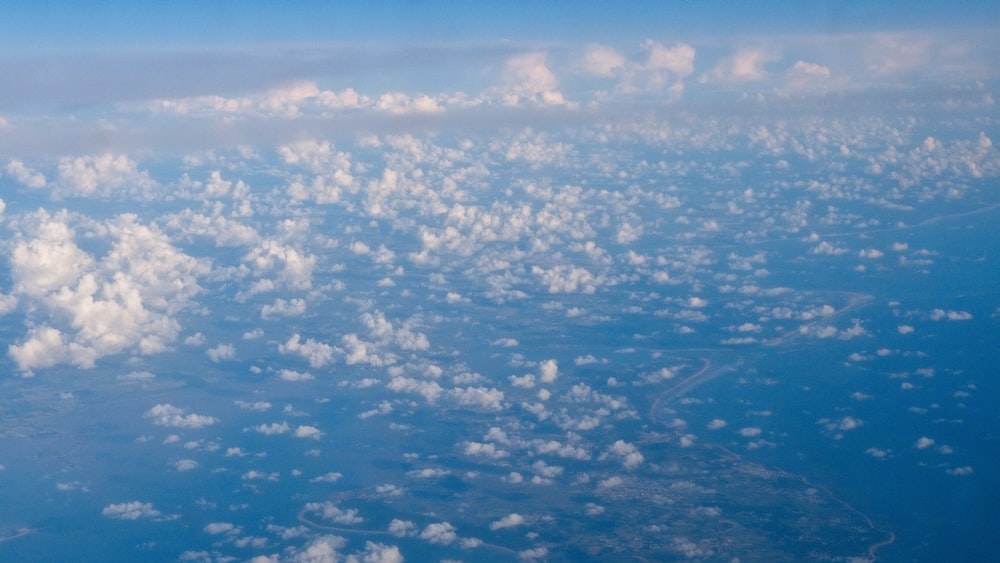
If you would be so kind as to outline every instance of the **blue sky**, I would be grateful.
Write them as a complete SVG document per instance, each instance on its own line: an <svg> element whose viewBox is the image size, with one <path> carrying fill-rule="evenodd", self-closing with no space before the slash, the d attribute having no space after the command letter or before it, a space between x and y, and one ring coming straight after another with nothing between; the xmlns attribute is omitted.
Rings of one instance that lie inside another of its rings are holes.
<svg viewBox="0 0 1000 563"><path fill-rule="evenodd" d="M574 41L581 39L611 41L630 39L634 34L683 39L781 33L840 33L880 30L940 29L991 26L1000 13L994 1L942 2L768 2L495 2L462 3L434 1L398 2L103 2L4 2L0 44L6 49L116 48L123 46L164 46L238 44L278 41L283 42L387 41L394 42L471 42L503 40Z"/></svg>

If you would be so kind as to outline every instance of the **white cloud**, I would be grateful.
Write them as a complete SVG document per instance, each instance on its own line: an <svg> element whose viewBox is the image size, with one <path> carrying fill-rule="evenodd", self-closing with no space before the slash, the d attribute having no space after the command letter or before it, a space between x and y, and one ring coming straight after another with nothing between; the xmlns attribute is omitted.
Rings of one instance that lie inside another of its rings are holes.
<svg viewBox="0 0 1000 563"><path fill-rule="evenodd" d="M491 530L497 530L515 527L525 524L525 520L524 517L517 513L511 513L498 520L491 522L489 526Z"/></svg>
<svg viewBox="0 0 1000 563"><path fill-rule="evenodd" d="M501 459L509 456L509 452L503 449L497 448L495 444L490 443L470 442L466 442L464 445L464 454L472 456L480 456L495 459Z"/></svg>
<svg viewBox="0 0 1000 563"><path fill-rule="evenodd" d="M281 369L279 372L279 378L285 381L307 381L315 379L313 375L307 372L303 372L287 369Z"/></svg>
<svg viewBox="0 0 1000 563"><path fill-rule="evenodd" d="M290 428L286 421L281 423L261 424L254 427L253 430L264 435L274 435L283 434L289 432Z"/></svg>
<svg viewBox="0 0 1000 563"><path fill-rule="evenodd" d="M176 470L183 472L192 470L197 468L199 465L197 461L189 459L183 459L178 461L174 465Z"/></svg>
<svg viewBox="0 0 1000 563"><path fill-rule="evenodd" d="M19 160L13 159L8 162L5 171L13 177L16 181L30 188L42 188L47 185L47 181L44 175L31 169Z"/></svg>
<svg viewBox="0 0 1000 563"><path fill-rule="evenodd" d="M329 472L327 473L309 480L311 482L335 483L344 476L343 474L338 472Z"/></svg>
<svg viewBox="0 0 1000 563"><path fill-rule="evenodd" d="M306 310L306 304L304 300L299 298L295 298L288 300L282 298L278 298L271 304L266 304L261 307L261 317L265 319L277 316L290 317L303 315Z"/></svg>
<svg viewBox="0 0 1000 563"><path fill-rule="evenodd" d="M723 428L727 425L727 421L720 419L713 419L707 424L707 428L711 430L715 430Z"/></svg>
<svg viewBox="0 0 1000 563"><path fill-rule="evenodd" d="M33 328L21 343L10 345L8 352L22 371L64 363L90 368L102 357L123 352L150 354L166 351L169 343L176 339L181 327L174 318L201 290L196 279L209 271L207 265L179 251L155 225L141 225L135 215L121 215L92 227L92 237L110 243L110 250L99 260L76 245L72 216L64 211L53 215L43 210L24 218L27 232L19 236L10 255L15 295L27 300L41 311L51 313L51 322L66 319L55 326L42 324Z"/></svg>
<svg viewBox="0 0 1000 563"><path fill-rule="evenodd" d="M165 518L161 512L155 509L152 503L136 501L116 504L109 504L102 509L102 515L111 518L124 520L155 519L159 520Z"/></svg>
<svg viewBox="0 0 1000 563"><path fill-rule="evenodd" d="M432 543L446 545L453 543L458 538L454 526L447 522L429 524L420 532L419 537Z"/></svg>
<svg viewBox="0 0 1000 563"><path fill-rule="evenodd" d="M227 344L221 344L207 350L206 349L206 354L213 363L218 363L223 361L235 359L236 355L234 346Z"/></svg>
<svg viewBox="0 0 1000 563"><path fill-rule="evenodd" d="M144 416L151 419L155 425L180 428L199 428L212 425L218 422L218 419L210 416L191 413L185 415L184 410L167 403L156 405L146 412Z"/></svg>
<svg viewBox="0 0 1000 563"><path fill-rule="evenodd" d="M145 194L156 186L156 182L152 180L146 172L138 170L137 164L125 155L107 153L94 156L67 157L61 158L58 166L59 180L59 192L69 195L90 197L95 196L108 197L119 191L135 194Z"/></svg>
<svg viewBox="0 0 1000 563"><path fill-rule="evenodd" d="M206 525L203 529L208 535L216 535L234 532L238 532L238 528L234 524L227 522L213 522Z"/></svg>
<svg viewBox="0 0 1000 563"><path fill-rule="evenodd" d="M919 438L914 445L917 449L927 449L935 444L935 440L928 437L924 436Z"/></svg>
<svg viewBox="0 0 1000 563"><path fill-rule="evenodd" d="M541 383L553 383L558 376L558 365L555 359L550 359L541 362L539 370L540 371L539 375Z"/></svg>
<svg viewBox="0 0 1000 563"><path fill-rule="evenodd" d="M761 48L744 48L738 49L732 56L723 59L710 71L701 77L701 82L717 81L742 83L762 80L770 76L765 68L766 64L777 59L769 50Z"/></svg>
<svg viewBox="0 0 1000 563"><path fill-rule="evenodd" d="M610 455L619 457L623 466L627 469L633 469L644 463L644 457L634 445L622 440L616 440L608 449L606 453L602 455L600 459L604 459Z"/></svg>
<svg viewBox="0 0 1000 563"><path fill-rule="evenodd" d="M293 434L297 438L318 439L324 434L319 429L313 426L305 425L299 425L296 429Z"/></svg>
<svg viewBox="0 0 1000 563"><path fill-rule="evenodd" d="M567 103L563 95L558 89L558 80L556 76L547 65L547 55L543 52L531 52L513 56L508 59L503 70L503 77L506 83L501 93L501 101L507 105L521 105L525 103L548 105L559 105Z"/></svg>
<svg viewBox="0 0 1000 563"><path fill-rule="evenodd" d="M942 309L933 309L930 315L930 319L937 321L939 320L960 321L970 320L973 318L972 314L966 311L958 311L952 310L946 311Z"/></svg>
<svg viewBox="0 0 1000 563"><path fill-rule="evenodd" d="M616 72L624 69L626 61L625 57L618 52L614 48L602 45L591 45L586 48L583 57L583 67L585 71L591 74L599 76L608 77L613 76Z"/></svg>
<svg viewBox="0 0 1000 563"><path fill-rule="evenodd" d="M305 511L315 513L327 520L337 524L350 525L362 523L364 520L358 513L358 509L342 509L331 501L326 501L322 503L307 503L304 508Z"/></svg>
<svg viewBox="0 0 1000 563"><path fill-rule="evenodd" d="M416 524L411 521L407 521L398 519L393 519L388 526L388 532L393 535L399 537L403 537L416 535Z"/></svg>
<svg viewBox="0 0 1000 563"><path fill-rule="evenodd" d="M279 351L283 354L297 354L308 360L310 367L316 368L320 368L326 365L332 361L335 349L331 346L322 342L310 338L302 343L300 335L296 333L291 336L286 343L279 345Z"/></svg>

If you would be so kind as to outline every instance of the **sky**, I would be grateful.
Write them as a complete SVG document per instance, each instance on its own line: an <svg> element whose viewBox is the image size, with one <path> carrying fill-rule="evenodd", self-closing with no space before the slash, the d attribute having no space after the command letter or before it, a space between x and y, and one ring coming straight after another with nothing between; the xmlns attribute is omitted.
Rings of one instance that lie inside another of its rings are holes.
<svg viewBox="0 0 1000 563"><path fill-rule="evenodd" d="M1000 9L994 2L477 2L170 2L0 2L0 507L0 559L227 561L577 560L627 554L652 560L988 560L1000 491L995 341L1000 337L998 214Z"/></svg>
<svg viewBox="0 0 1000 563"><path fill-rule="evenodd" d="M350 105L345 127L379 130L407 120L444 126L479 122L491 127L506 119L571 121L648 102L659 111L668 101L742 109L732 103L752 97L786 107L827 105L836 111L850 111L862 104L969 103L996 74L997 41L990 25L998 10L990 3L896 5L889 3L816 3L804 8L794 4L631 3L626 10L614 3L482 3L460 9L446 3L296 3L291 5L176 2L168 5L145 3L83 3L63 6L17 3L7 4L0 43L0 71L6 78L0 97L0 116L6 125L0 149L22 152L169 148L200 140L229 144L264 134L287 140L311 135L309 128ZM219 125L196 119L221 110L240 121ZM312 123L285 119L301 113L321 117ZM359 100L335 99L346 92ZM163 121L170 112L184 119Z"/></svg>

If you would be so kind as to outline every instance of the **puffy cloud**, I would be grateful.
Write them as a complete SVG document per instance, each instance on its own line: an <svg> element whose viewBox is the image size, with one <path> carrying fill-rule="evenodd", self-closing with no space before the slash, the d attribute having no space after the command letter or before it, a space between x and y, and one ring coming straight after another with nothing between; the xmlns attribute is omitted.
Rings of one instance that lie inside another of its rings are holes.
<svg viewBox="0 0 1000 563"><path fill-rule="evenodd" d="M307 372L303 372L287 369L281 369L279 372L279 378L285 381L306 381L313 380L314 376Z"/></svg>
<svg viewBox="0 0 1000 563"><path fill-rule="evenodd" d="M207 534L216 535L233 532L237 532L238 528L234 524L227 522L213 522L206 525L203 529Z"/></svg>
<svg viewBox="0 0 1000 563"><path fill-rule="evenodd" d="M506 83L502 95L502 102L507 105L520 105L526 103L549 105L558 105L566 103L563 95L558 89L558 80L556 76L549 68L546 61L547 55L543 52L531 52L513 56L507 60L503 72L503 77Z"/></svg>
<svg viewBox="0 0 1000 563"><path fill-rule="evenodd" d="M446 522L428 524L420 533L419 537L432 543L446 545L453 543L457 538L455 527L451 524Z"/></svg>
<svg viewBox="0 0 1000 563"><path fill-rule="evenodd" d="M460 405L484 409L490 411L499 411L503 409L503 403L505 396L503 392L494 388L474 387L467 387L451 389L450 394Z"/></svg>
<svg viewBox="0 0 1000 563"><path fill-rule="evenodd" d="M176 470L181 472L188 471L195 469L199 466L198 462L194 460L188 459L184 459L177 461L174 465Z"/></svg>
<svg viewBox="0 0 1000 563"><path fill-rule="evenodd" d="M610 454L620 458L623 466L628 469L633 469L644 463L644 457L634 445L622 440L616 440L600 458L605 460Z"/></svg>
<svg viewBox="0 0 1000 563"><path fill-rule="evenodd" d="M539 370L539 378L542 383L553 383L558 376L558 365L555 359L551 359L541 362Z"/></svg>
<svg viewBox="0 0 1000 563"><path fill-rule="evenodd" d="M489 526L491 530L497 530L515 527L525 524L525 520L523 516L517 513L511 513L498 520L491 522Z"/></svg>
<svg viewBox="0 0 1000 563"><path fill-rule="evenodd" d="M282 316L287 317L304 315L306 309L306 305L304 299L295 298L288 300L282 298L278 298L271 304L266 304L261 307L261 317L267 319L276 316Z"/></svg>
<svg viewBox="0 0 1000 563"><path fill-rule="evenodd" d="M264 435L274 435L283 434L289 432L290 428L286 421L281 423L261 424L253 427L253 430Z"/></svg>
<svg viewBox="0 0 1000 563"><path fill-rule="evenodd" d="M304 506L305 511L317 514L326 520L339 524L348 525L358 524L363 522L365 519L358 515L358 509L342 509L331 501L326 501L322 503L309 503Z"/></svg>
<svg viewBox="0 0 1000 563"><path fill-rule="evenodd" d="M137 164L125 155L107 153L93 156L65 157L61 159L58 166L59 180L59 191L68 195L91 197L96 196L108 197L118 191L143 194L156 186L156 182L152 180L146 172L138 170Z"/></svg>
<svg viewBox="0 0 1000 563"><path fill-rule="evenodd" d="M959 321L971 320L973 318L972 314L966 311L958 311L952 310L946 311L942 309L935 309L931 311L930 318L936 321L940 320Z"/></svg>
<svg viewBox="0 0 1000 563"><path fill-rule="evenodd" d="M509 452L503 449L497 448L495 444L490 443L470 442L466 442L464 446L464 454L472 456L480 456L495 459L501 459L509 456Z"/></svg>
<svg viewBox="0 0 1000 563"><path fill-rule="evenodd" d="M701 77L702 82L716 81L733 82L747 82L758 81L766 78L770 75L764 67L768 63L773 61L777 58L770 51L760 48L740 48L731 56L723 59L710 71Z"/></svg>
<svg viewBox="0 0 1000 563"><path fill-rule="evenodd" d="M397 519L393 519L390 523L387 529L389 533L395 536L400 537L415 536L417 528L415 522Z"/></svg>
<svg viewBox="0 0 1000 563"><path fill-rule="evenodd" d="M8 163L4 170L10 175L13 176L16 181L30 188L42 188L47 185L47 181L44 175L27 167L21 160L12 159Z"/></svg>
<svg viewBox="0 0 1000 563"><path fill-rule="evenodd" d="M212 425L218 422L218 419L210 416L191 413L189 414L184 414L185 411L168 403L156 405L147 411L144 416L152 420L155 425L180 428L199 428Z"/></svg>
<svg viewBox="0 0 1000 563"><path fill-rule="evenodd" d="M332 361L335 349L329 345L311 338L302 343L300 335L296 333L291 336L288 341L283 344L279 345L279 351L283 354L297 354L308 360L310 366L314 368L319 368L324 366Z"/></svg>
<svg viewBox="0 0 1000 563"><path fill-rule="evenodd" d="M584 53L582 65L585 71L594 75L608 77L613 76L616 72L624 69L626 61L625 57L618 52L614 48L602 45L591 45L586 48Z"/></svg>
<svg viewBox="0 0 1000 563"><path fill-rule="evenodd" d="M311 479L310 478L310 482L334 483L343 477L343 474L338 472L329 472L325 474Z"/></svg>
<svg viewBox="0 0 1000 563"><path fill-rule="evenodd" d="M135 215L121 215L97 225L93 236L110 242L110 251L99 260L76 245L71 216L65 212L52 215L44 210L26 217L27 233L22 233L14 244L10 259L14 281L14 294L26 299L40 310L52 314L52 321L67 319L61 326L42 325L33 328L22 343L11 345L8 352L23 372L66 362L85 368L93 367L101 357L127 351L140 354L162 353L178 335L180 327L174 317L201 289L196 280L209 271L206 264L179 251L156 226L140 224Z"/></svg>
<svg viewBox="0 0 1000 563"><path fill-rule="evenodd" d="M338 536L328 535L323 535L311 541L303 551L296 553L292 559L293 563L338 563L342 558L338 551L347 545L347 541L343 538Z"/></svg>
<svg viewBox="0 0 1000 563"><path fill-rule="evenodd" d="M935 444L935 440L929 437L923 436L918 439L914 445L915 448L920 449L927 449Z"/></svg>
<svg viewBox="0 0 1000 563"><path fill-rule="evenodd" d="M223 361L236 359L236 352L234 346L227 344L221 344L207 350L206 349L206 354L213 363L218 363Z"/></svg>
<svg viewBox="0 0 1000 563"><path fill-rule="evenodd" d="M324 434L319 429L313 426L305 425L301 425L296 428L293 434L295 437L313 439L318 439Z"/></svg>
<svg viewBox="0 0 1000 563"><path fill-rule="evenodd" d="M789 69L789 74L800 76L806 76L822 78L827 78L830 76L831 72L829 67L822 65L799 60Z"/></svg>
<svg viewBox="0 0 1000 563"><path fill-rule="evenodd" d="M402 92L388 92L379 97L376 104L376 108L387 113L399 115L403 114L418 113L439 113L446 110L434 98L423 94L412 97Z"/></svg>
<svg viewBox="0 0 1000 563"><path fill-rule="evenodd" d="M161 512L155 509L152 503L136 501L116 504L109 504L102 509L102 515L111 518L125 520L136 520L144 518L161 520L165 518Z"/></svg>

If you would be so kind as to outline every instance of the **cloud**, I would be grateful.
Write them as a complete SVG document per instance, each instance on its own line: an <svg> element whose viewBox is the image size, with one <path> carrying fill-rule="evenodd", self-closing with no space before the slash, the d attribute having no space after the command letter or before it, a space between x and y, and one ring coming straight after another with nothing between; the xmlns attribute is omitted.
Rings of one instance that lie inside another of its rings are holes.
<svg viewBox="0 0 1000 563"><path fill-rule="evenodd" d="M547 65L547 55L543 52L530 52L511 57L506 62L502 74L505 84L501 92L501 101L508 106L527 104L548 105L562 105L566 103L563 95L558 89L558 80L556 76Z"/></svg>
<svg viewBox="0 0 1000 563"><path fill-rule="evenodd" d="M291 336L285 343L279 345L279 352L283 354L297 354L308 360L310 367L315 368L320 368L333 361L335 349L331 346L322 342L310 338L302 343L300 335L296 333Z"/></svg>
<svg viewBox="0 0 1000 563"><path fill-rule="evenodd" d="M517 513L511 513L496 521L491 522L489 526L491 530L497 530L515 527L525 524L525 520L524 517Z"/></svg>
<svg viewBox="0 0 1000 563"><path fill-rule="evenodd" d="M923 450L929 448L935 444L935 440L931 438L925 436L918 439L914 445L915 448Z"/></svg>
<svg viewBox="0 0 1000 563"><path fill-rule="evenodd" d="M457 538L455 527L451 524L446 522L428 524L420 533L419 537L431 543L437 544L448 545L454 542Z"/></svg>
<svg viewBox="0 0 1000 563"><path fill-rule="evenodd" d="M759 81L768 78L770 75L764 67L768 63L778 59L769 49L744 47L739 49L731 56L720 60L713 69L701 77L701 82L711 82L716 81L742 83Z"/></svg>
<svg viewBox="0 0 1000 563"><path fill-rule="evenodd" d="M212 348L206 350L206 354L213 363L218 363L223 361L236 359L236 352L234 346L227 344L220 344Z"/></svg>
<svg viewBox="0 0 1000 563"><path fill-rule="evenodd" d="M336 524L351 525L358 524L364 522L364 518L358 515L358 509L342 509L331 501L326 501L322 503L307 503L304 508L305 511L315 513L323 518Z"/></svg>
<svg viewBox="0 0 1000 563"><path fill-rule="evenodd" d="M261 307L261 317L267 319L277 316L290 317L303 315L306 310L306 304L303 299L295 298L288 300L282 298L278 298L271 304L266 304Z"/></svg>
<svg viewBox="0 0 1000 563"><path fill-rule="evenodd" d="M43 188L47 185L47 180L43 174L28 167L20 160L12 159L8 163L4 170L18 182L30 188L38 189Z"/></svg>
<svg viewBox="0 0 1000 563"><path fill-rule="evenodd" d="M338 472L329 472L325 474L309 480L312 482L335 483L343 477L343 474Z"/></svg>
<svg viewBox="0 0 1000 563"><path fill-rule="evenodd" d="M711 430L715 430L723 428L727 425L727 421L720 419L713 419L707 424L707 428Z"/></svg>
<svg viewBox="0 0 1000 563"><path fill-rule="evenodd" d="M199 428L212 425L218 422L218 419L210 416L191 413L185 415L184 410L167 403L156 405L146 412L144 416L152 420L154 424L161 426L181 428Z"/></svg>
<svg viewBox="0 0 1000 563"><path fill-rule="evenodd" d="M216 535L234 532L239 532L238 528L233 524L228 522L213 522L206 525L203 529L208 535Z"/></svg>
<svg viewBox="0 0 1000 563"><path fill-rule="evenodd" d="M940 320L959 321L971 320L973 318L972 314L966 311L958 311L952 310L946 311L942 309L935 309L931 311L930 318L936 321Z"/></svg>
<svg viewBox="0 0 1000 563"><path fill-rule="evenodd" d="M624 69L626 61L625 57L618 52L614 48L602 45L589 45L584 52L582 66L587 73L604 77L612 77L616 72Z"/></svg>
<svg viewBox="0 0 1000 563"><path fill-rule="evenodd" d="M64 211L54 214L41 210L24 218L25 231L20 234L10 253L15 295L32 303L37 310L50 313L55 325L41 324L33 328L22 342L9 346L8 353L23 372L67 362L83 368L90 368L102 357L123 352L147 355L166 351L181 329L174 317L201 291L197 279L209 272L207 264L179 251L156 226L141 224L136 215L121 215L92 226L89 235L110 245L109 251L99 259L77 246L73 216Z"/></svg>
<svg viewBox="0 0 1000 563"><path fill-rule="evenodd" d="M604 459L610 455L619 457L623 466L627 469L633 469L644 463L644 457L634 445L622 440L618 440L598 459Z"/></svg>
<svg viewBox="0 0 1000 563"><path fill-rule="evenodd" d="M305 425L301 425L296 428L293 434L296 438L318 439L324 434L319 429L313 426Z"/></svg>
<svg viewBox="0 0 1000 563"><path fill-rule="evenodd" d="M136 501L114 504L109 504L102 509L102 515L110 518L124 520L152 519L159 520L169 519L172 517L166 517L159 511L155 509L152 503Z"/></svg>
<svg viewBox="0 0 1000 563"><path fill-rule="evenodd" d="M416 535L416 525L414 522L397 519L393 519L386 530L391 534L398 537L403 537Z"/></svg>

